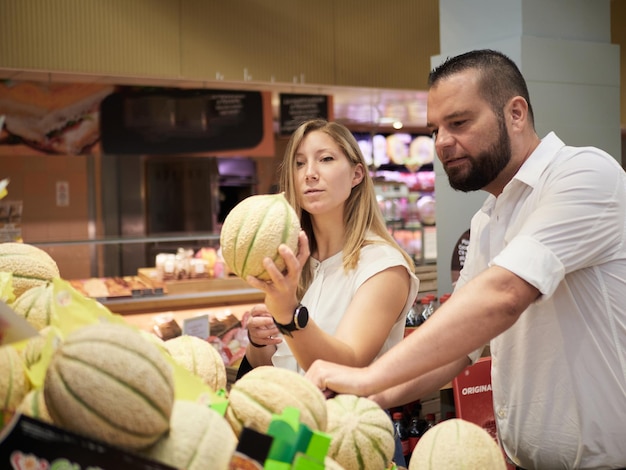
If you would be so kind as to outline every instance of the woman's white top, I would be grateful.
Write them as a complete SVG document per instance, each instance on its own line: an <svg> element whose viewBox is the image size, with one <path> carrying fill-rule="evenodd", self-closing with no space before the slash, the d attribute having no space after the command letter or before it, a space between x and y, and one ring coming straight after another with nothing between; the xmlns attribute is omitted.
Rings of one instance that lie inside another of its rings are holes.
<svg viewBox="0 0 626 470"><path fill-rule="evenodd" d="M395 248L385 243L381 242L368 245L361 249L359 261L355 269L345 272L342 263L343 251L321 262L311 257L311 267L314 277L302 300L302 304L308 308L310 318L323 330L332 335L337 329L353 297L364 282L373 276L391 267L404 266L410 274L410 290L402 311L398 316L383 346L376 357L380 356L404 338L405 318L418 293L419 281L400 252ZM297 363L285 340L278 347L272 358L274 366L301 372L305 372ZM380 311L380 315L389 315L393 312Z"/></svg>

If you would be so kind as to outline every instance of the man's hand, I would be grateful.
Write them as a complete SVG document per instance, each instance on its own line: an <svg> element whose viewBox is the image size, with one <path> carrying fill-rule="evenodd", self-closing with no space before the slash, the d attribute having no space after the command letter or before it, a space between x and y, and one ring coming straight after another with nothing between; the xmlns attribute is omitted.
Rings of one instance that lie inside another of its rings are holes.
<svg viewBox="0 0 626 470"><path fill-rule="evenodd" d="M366 397L378 391L370 388L370 386L367 382L368 372L368 368L358 368L345 366L322 360L316 360L306 372L305 377L314 383L327 397L337 393L343 393Z"/></svg>

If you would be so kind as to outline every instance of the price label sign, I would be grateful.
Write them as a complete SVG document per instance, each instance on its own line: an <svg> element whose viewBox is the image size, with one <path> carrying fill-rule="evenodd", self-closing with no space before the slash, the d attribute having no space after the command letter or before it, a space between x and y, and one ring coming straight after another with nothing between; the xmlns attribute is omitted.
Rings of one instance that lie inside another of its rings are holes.
<svg viewBox="0 0 626 470"><path fill-rule="evenodd" d="M183 320L183 334L198 337L204 340L208 339L210 335L209 316L208 314L204 314L189 318Z"/></svg>

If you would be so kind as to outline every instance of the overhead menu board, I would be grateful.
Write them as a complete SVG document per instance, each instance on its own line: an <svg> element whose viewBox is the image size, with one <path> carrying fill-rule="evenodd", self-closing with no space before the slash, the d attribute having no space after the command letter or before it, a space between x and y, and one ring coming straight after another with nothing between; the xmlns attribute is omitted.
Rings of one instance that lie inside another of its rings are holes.
<svg viewBox="0 0 626 470"><path fill-rule="evenodd" d="M261 92L251 91L215 90L186 90L159 89L155 90L128 90L110 95L101 103L101 138L104 152L114 154L159 154L213 152L252 148L258 145L264 137L264 106Z"/></svg>
<svg viewBox="0 0 626 470"><path fill-rule="evenodd" d="M280 94L280 135L289 135L296 130L299 125L308 120L317 118L332 119L329 110L329 97L325 95L295 94Z"/></svg>

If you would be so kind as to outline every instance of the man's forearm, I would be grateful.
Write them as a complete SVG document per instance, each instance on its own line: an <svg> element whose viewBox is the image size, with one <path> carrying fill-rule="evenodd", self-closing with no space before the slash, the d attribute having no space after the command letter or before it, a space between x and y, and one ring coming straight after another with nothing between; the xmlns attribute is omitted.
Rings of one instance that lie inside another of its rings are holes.
<svg viewBox="0 0 626 470"><path fill-rule="evenodd" d="M435 392L454 379L464 368L470 364L470 359L466 357L404 383L370 396L369 398L377 402L383 408L390 408L403 405L422 398Z"/></svg>
<svg viewBox="0 0 626 470"><path fill-rule="evenodd" d="M456 291L452 297L436 311L432 317L415 331L369 366L362 380L362 390L368 395L379 393L386 389L397 386L464 358L473 351L481 347L513 324L524 310L538 295L537 290L513 274L499 267L491 267Z"/></svg>

